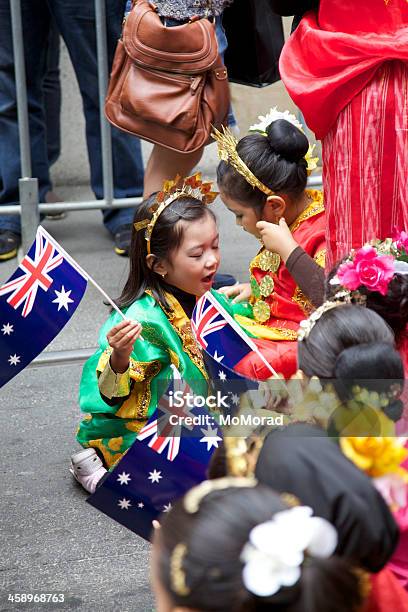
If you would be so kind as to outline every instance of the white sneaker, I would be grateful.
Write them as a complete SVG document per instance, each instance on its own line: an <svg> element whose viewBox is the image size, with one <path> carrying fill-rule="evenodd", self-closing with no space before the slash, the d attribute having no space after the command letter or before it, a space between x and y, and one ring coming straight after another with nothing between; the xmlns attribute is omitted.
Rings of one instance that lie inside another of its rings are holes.
<svg viewBox="0 0 408 612"><path fill-rule="evenodd" d="M81 484L84 489L90 493L94 493L96 489L97 484L107 471L103 466L102 462L94 448L87 448L75 453L71 457L71 466L69 470L76 480Z"/></svg>

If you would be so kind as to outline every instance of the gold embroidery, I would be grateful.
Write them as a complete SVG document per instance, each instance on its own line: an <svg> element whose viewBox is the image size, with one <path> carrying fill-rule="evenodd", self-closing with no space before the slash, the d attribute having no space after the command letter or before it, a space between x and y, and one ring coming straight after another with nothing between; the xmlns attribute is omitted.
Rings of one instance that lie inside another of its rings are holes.
<svg viewBox="0 0 408 612"><path fill-rule="evenodd" d="M305 190L310 200L312 200L310 205L308 205L304 211L300 214L290 227L290 230L292 233L298 229L302 222L324 211L323 199L323 195L321 191L317 190Z"/></svg>
<svg viewBox="0 0 408 612"><path fill-rule="evenodd" d="M129 398L125 400L116 413L117 417L142 420L146 420L151 399L151 385L152 379L161 371L161 362L157 360L149 362L134 362L139 368L143 368L143 377L141 377L139 371L139 378L134 380L137 382L132 389ZM133 367L132 365L131 376L132 376Z"/></svg>
<svg viewBox="0 0 408 612"><path fill-rule="evenodd" d="M91 440L89 441L87 446L93 448L98 449L101 453L103 457L105 463L108 467L109 468L113 464L115 455L107 450L107 446L103 443L103 439L94 439L96 440Z"/></svg>
<svg viewBox="0 0 408 612"><path fill-rule="evenodd" d="M322 249L321 251L317 252L314 258L314 259L319 266L323 268L325 267L326 255L326 249Z"/></svg>
<svg viewBox="0 0 408 612"><path fill-rule="evenodd" d="M275 333L281 340L286 340L290 341L293 340L297 340L297 335L298 335L297 331L292 330L290 329L274 327L270 327L271 332Z"/></svg>
<svg viewBox="0 0 408 612"><path fill-rule="evenodd" d="M257 321L261 323L265 323L270 317L270 306L264 301L262 300L258 300L253 307L253 313L256 320Z"/></svg>
<svg viewBox="0 0 408 612"><path fill-rule="evenodd" d="M279 268L281 262L281 258L277 253L269 251L265 249L259 255L258 265L261 270L269 272L276 273Z"/></svg>
<svg viewBox="0 0 408 612"><path fill-rule="evenodd" d="M314 306L306 296L301 290L299 287L296 287L296 290L292 298L292 300L298 304L302 309L305 314L308 315L314 310Z"/></svg>
<svg viewBox="0 0 408 612"><path fill-rule="evenodd" d="M274 289L274 281L268 273L261 281L259 284L259 288L260 294L264 297L269 297L272 293Z"/></svg>
<svg viewBox="0 0 408 612"><path fill-rule="evenodd" d="M170 356L170 360L173 365L178 369L179 369L180 360L178 354L173 351L169 348L168 347L168 351Z"/></svg>
<svg viewBox="0 0 408 612"><path fill-rule="evenodd" d="M120 437L112 438L109 440L108 444L108 448L114 451L119 451L123 443L123 438L121 435Z"/></svg>

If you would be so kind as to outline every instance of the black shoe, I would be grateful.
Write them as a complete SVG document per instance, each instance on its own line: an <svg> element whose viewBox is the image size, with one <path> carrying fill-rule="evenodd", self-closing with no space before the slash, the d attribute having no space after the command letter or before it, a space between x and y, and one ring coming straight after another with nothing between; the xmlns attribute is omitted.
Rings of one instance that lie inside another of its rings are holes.
<svg viewBox="0 0 408 612"><path fill-rule="evenodd" d="M132 224L127 224L119 227L114 235L114 250L117 255L128 257L129 255L131 238L132 228Z"/></svg>
<svg viewBox="0 0 408 612"><path fill-rule="evenodd" d="M20 235L9 230L0 230L0 261L6 261L16 257L18 249L21 243L21 237Z"/></svg>

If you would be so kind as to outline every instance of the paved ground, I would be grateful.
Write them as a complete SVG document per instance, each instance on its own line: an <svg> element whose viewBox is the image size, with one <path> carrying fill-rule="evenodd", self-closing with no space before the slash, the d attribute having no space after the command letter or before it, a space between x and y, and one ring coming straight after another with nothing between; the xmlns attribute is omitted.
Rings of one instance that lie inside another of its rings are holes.
<svg viewBox="0 0 408 612"><path fill-rule="evenodd" d="M0 610L46 609L91 611L146 612L154 608L148 580L149 547L147 543L85 503L86 496L72 480L67 469L69 456L75 447L74 434L79 417L77 396L81 367L77 365L27 369L0 391L0 429L3 441L2 459L0 468L1 512ZM118 257L113 253L110 239L102 225L99 211L70 213L64 221L45 222L45 227L112 296L117 296L127 275L127 260ZM57 350L94 347L96 343L97 331L108 314L100 296L91 286L74 317L48 349ZM236 227L233 217L217 202L215 207L220 223L223 262L221 270L232 273L244 281L249 260L258 247L256 241ZM6 601L9 593L45 593L65 593L65 604L17 604ZM88 188L71 188L58 190L67 200L91 198ZM16 261L0 264L0 286L8 277L16 266ZM213 148L207 152L203 168L209 176L214 172L215 157Z"/></svg>

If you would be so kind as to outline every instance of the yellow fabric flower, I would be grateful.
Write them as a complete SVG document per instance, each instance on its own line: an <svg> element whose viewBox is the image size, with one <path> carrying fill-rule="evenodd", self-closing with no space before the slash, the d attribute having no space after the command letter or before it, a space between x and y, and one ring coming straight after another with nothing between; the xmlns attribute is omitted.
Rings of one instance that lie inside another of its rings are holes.
<svg viewBox="0 0 408 612"><path fill-rule="evenodd" d="M408 457L408 450L404 448L405 438L379 437L342 437L340 440L340 445L343 452L354 464L368 475L375 478L390 474L397 474L403 478L405 482L408 482L408 473L406 469L401 467L401 463Z"/></svg>

